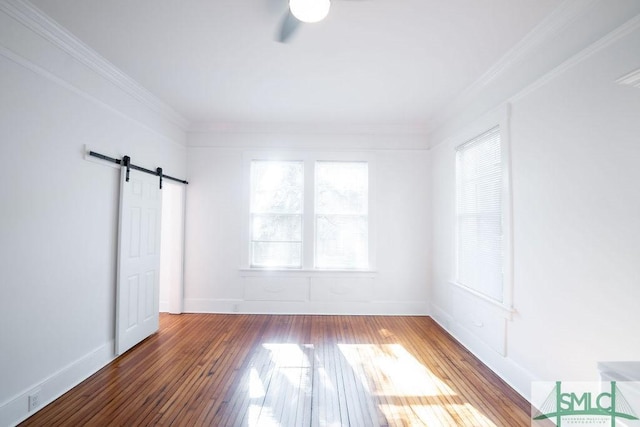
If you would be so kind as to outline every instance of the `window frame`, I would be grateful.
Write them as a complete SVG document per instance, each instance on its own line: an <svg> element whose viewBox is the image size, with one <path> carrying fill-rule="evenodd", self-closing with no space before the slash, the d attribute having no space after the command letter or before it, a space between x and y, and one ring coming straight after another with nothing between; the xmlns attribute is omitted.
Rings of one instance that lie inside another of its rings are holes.
<svg viewBox="0 0 640 427"><path fill-rule="evenodd" d="M243 151L243 207L241 233L241 262L240 271L251 275L272 272L305 273L375 273L376 259L376 228L375 221L376 215L375 192L375 153L359 151L298 151L262 151ZM367 268L321 268L316 267L315 250L316 243L315 208L315 163L320 161L335 162L366 162L368 166L368 254L369 264ZM250 203L251 191L250 184L251 164L253 160L272 161L302 161L304 178L303 195L304 193L302 228L302 267L257 267L251 266L251 222Z"/></svg>
<svg viewBox="0 0 640 427"><path fill-rule="evenodd" d="M249 185L250 189L249 212L250 225L249 236L249 242L250 246L249 253L249 263L252 268L264 268L268 267L258 264L254 264L255 243L259 242L266 243L296 243L300 245L300 266L290 265L283 265L278 267L280 268L293 269L302 268L303 248L303 234L301 229L300 240L290 241L276 241L256 240L254 234L254 218L257 216L292 216L299 217L301 228L304 220L304 199L305 195L304 182L304 162L290 161L271 160L267 162L293 163L300 163L302 167L302 175L303 179L301 188L303 205L301 213L288 212L284 213L268 212L258 212L254 211L251 198L253 195L252 189L253 173L253 164L257 162L266 162L265 160L253 159L250 164L250 170Z"/></svg>
<svg viewBox="0 0 640 427"><path fill-rule="evenodd" d="M513 246L512 213L511 157L510 136L510 105L506 104L489 113L452 139L454 168L454 195L453 200L454 240L453 267L451 284L503 310L509 317L513 311ZM481 136L495 127L499 128L501 151L502 181L501 186L502 238L502 269L503 273L502 294L502 301L497 300L477 290L459 282L458 278L459 244L458 209L458 175L457 164L458 160L457 153L458 149L476 138Z"/></svg>

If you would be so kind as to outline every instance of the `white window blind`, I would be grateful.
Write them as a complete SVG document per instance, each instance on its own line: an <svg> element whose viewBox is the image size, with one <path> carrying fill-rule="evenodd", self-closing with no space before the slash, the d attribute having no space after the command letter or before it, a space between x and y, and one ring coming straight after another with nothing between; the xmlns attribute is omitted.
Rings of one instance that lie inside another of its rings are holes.
<svg viewBox="0 0 640 427"><path fill-rule="evenodd" d="M502 150L499 127L495 127L457 148L456 158L457 184L457 282L483 294L499 302L503 302L503 199L503 175Z"/></svg>
<svg viewBox="0 0 640 427"><path fill-rule="evenodd" d="M349 162L317 161L315 165L315 232L316 236L315 255L316 268L327 269L361 269L368 268L368 164L364 162Z"/></svg>
<svg viewBox="0 0 640 427"><path fill-rule="evenodd" d="M252 267L274 267L297 268L302 267L302 248L304 192L304 164L300 161L277 161L255 160L251 162L250 197L250 219L251 223L250 262Z"/></svg>

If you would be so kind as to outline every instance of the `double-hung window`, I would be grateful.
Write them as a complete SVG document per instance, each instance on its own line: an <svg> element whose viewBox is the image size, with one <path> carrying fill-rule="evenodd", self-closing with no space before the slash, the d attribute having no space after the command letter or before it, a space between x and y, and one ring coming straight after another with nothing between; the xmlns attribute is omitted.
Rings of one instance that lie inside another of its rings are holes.
<svg viewBox="0 0 640 427"><path fill-rule="evenodd" d="M251 238L250 251L251 267L274 267L297 268L302 267L302 248L304 192L304 173L303 162L297 161L252 161L251 168L250 232Z"/></svg>
<svg viewBox="0 0 640 427"><path fill-rule="evenodd" d="M495 127L458 147L456 151L457 210L456 214L457 224L457 282L498 302L503 303L504 271L504 251L503 214L504 210L503 189L503 154L499 127Z"/></svg>
<svg viewBox="0 0 640 427"><path fill-rule="evenodd" d="M320 161L315 163L315 228L316 232L315 253L315 263L317 268L368 268L368 164L364 162L338 162Z"/></svg>
<svg viewBox="0 0 640 427"><path fill-rule="evenodd" d="M250 159L249 232L249 248L248 259L250 268L273 268L315 270L365 270L370 268L369 240L369 162L362 160L327 159L306 154L286 160Z"/></svg>

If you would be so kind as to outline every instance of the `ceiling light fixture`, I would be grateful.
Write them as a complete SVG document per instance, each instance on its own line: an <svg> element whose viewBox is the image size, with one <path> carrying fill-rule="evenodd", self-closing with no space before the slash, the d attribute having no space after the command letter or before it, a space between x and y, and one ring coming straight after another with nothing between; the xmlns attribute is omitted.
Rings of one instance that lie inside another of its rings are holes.
<svg viewBox="0 0 640 427"><path fill-rule="evenodd" d="M291 13L299 20L306 23L313 23L321 21L328 15L330 7L330 0L290 0L289 5Z"/></svg>

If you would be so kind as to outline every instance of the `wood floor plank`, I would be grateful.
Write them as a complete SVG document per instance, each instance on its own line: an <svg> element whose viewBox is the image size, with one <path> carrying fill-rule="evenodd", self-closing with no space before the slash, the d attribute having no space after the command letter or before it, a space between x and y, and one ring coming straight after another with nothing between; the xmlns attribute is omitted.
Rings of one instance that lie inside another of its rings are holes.
<svg viewBox="0 0 640 427"><path fill-rule="evenodd" d="M198 314L162 315L160 332L149 338L22 423L23 426L170 426L403 426L408 425L513 427L530 425L530 406L527 402L428 317L239 315Z"/></svg>

